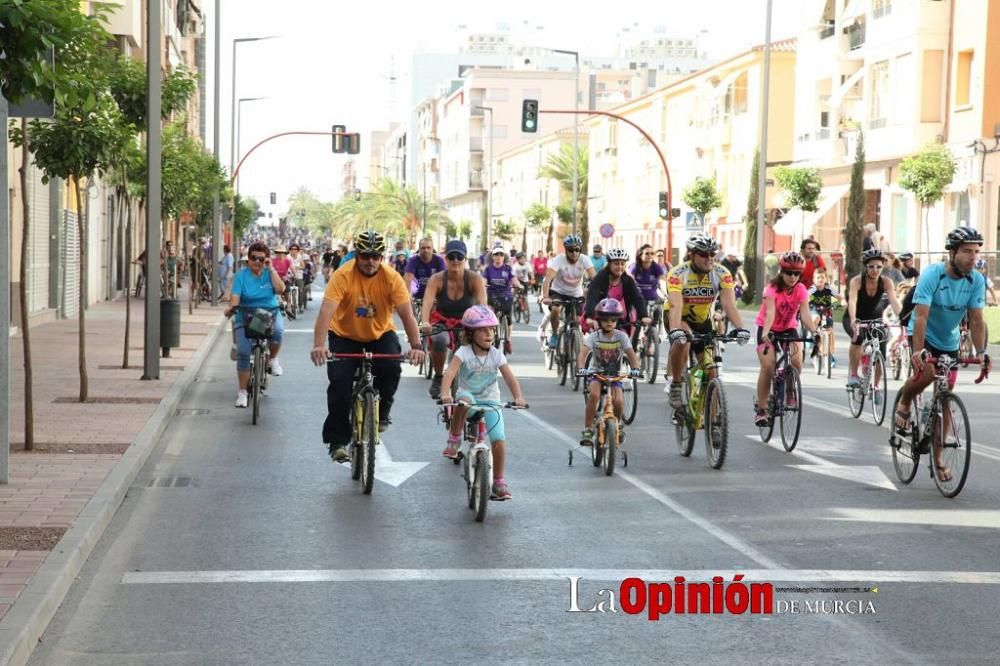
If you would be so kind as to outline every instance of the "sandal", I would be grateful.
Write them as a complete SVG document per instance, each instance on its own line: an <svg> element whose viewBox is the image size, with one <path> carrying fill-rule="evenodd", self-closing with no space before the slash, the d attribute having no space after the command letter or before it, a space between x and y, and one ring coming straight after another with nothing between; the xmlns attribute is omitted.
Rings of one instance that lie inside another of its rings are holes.
<svg viewBox="0 0 1000 666"><path fill-rule="evenodd" d="M909 436L909 428L911 416L911 412L908 410L897 409L894 418L894 425L897 434L903 437Z"/></svg>

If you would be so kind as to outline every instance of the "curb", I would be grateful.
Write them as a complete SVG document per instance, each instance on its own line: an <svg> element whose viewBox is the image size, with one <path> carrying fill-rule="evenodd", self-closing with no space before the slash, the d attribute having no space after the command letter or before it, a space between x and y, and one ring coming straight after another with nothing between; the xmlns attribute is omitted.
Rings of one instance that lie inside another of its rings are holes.
<svg viewBox="0 0 1000 666"><path fill-rule="evenodd" d="M91 498L0 622L0 664L25 664L91 553L120 506L127 491L154 449L181 399L202 367L203 363L225 329L226 318L221 316L217 323L208 325L216 327L202 342L187 368L180 375L131 445Z"/></svg>

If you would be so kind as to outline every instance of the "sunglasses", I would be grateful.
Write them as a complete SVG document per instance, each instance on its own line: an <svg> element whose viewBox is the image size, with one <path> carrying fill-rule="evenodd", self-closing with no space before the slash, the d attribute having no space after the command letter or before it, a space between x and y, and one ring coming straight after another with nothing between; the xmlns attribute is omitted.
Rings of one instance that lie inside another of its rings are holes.
<svg viewBox="0 0 1000 666"><path fill-rule="evenodd" d="M383 255L379 253L359 253L358 256L361 260L376 261L383 259Z"/></svg>
<svg viewBox="0 0 1000 666"><path fill-rule="evenodd" d="M716 254L715 252L710 252L694 251L693 254L703 258L714 258Z"/></svg>
<svg viewBox="0 0 1000 666"><path fill-rule="evenodd" d="M880 265L868 265L867 267L866 265L866 269L871 270L881 271L884 267Z"/></svg>
<svg viewBox="0 0 1000 666"><path fill-rule="evenodd" d="M446 257L447 260L452 261L463 261L465 258L465 256L459 253L449 253Z"/></svg>
<svg viewBox="0 0 1000 666"><path fill-rule="evenodd" d="M782 270L782 274L787 276L796 277L796 278L800 276L802 272L803 271L786 270Z"/></svg>
<svg viewBox="0 0 1000 666"><path fill-rule="evenodd" d="M570 247L572 248L566 248L566 253L580 253L582 249L578 248L574 248Z"/></svg>
<svg viewBox="0 0 1000 666"><path fill-rule="evenodd" d="M267 260L265 255L255 255L249 257L249 261L260 262Z"/></svg>

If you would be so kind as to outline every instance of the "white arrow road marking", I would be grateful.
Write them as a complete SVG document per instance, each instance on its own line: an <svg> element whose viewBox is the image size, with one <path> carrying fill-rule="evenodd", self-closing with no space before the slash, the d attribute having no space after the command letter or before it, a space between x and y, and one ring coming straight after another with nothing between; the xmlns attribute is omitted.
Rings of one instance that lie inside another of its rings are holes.
<svg viewBox="0 0 1000 666"><path fill-rule="evenodd" d="M888 490L897 491L896 487L877 466L865 465L840 465L829 461L817 455L796 449L789 454L809 463L805 465L787 465L787 467L825 475ZM816 443L825 441L818 438L800 438L798 444L809 447ZM766 445L784 452L784 448L774 440L775 435ZM763 443L759 435L747 435L748 439Z"/></svg>
<svg viewBox="0 0 1000 666"><path fill-rule="evenodd" d="M426 581L449 582L482 581L558 581L564 583L572 576L587 581L606 581L619 582L626 578L636 577L649 581L669 581L681 575L689 581L707 581L718 575L729 581L739 574L747 581L765 581L773 583L860 583L864 584L909 583L944 583L1000 585L1000 572L980 571L842 570L766 568L759 569L707 570L631 569L522 568L518 569L381 569L164 571L124 572L121 584L266 583L362 582L405 582Z"/></svg>
<svg viewBox="0 0 1000 666"><path fill-rule="evenodd" d="M394 462L384 442L376 447L375 475L376 480L398 487L428 464L427 462ZM337 465L350 472L350 464Z"/></svg>
<svg viewBox="0 0 1000 666"><path fill-rule="evenodd" d="M824 517L823 520L836 520L900 524L929 525L938 525L948 527L962 527L1000 529L1000 510L956 510L884 509L833 508L834 516Z"/></svg>

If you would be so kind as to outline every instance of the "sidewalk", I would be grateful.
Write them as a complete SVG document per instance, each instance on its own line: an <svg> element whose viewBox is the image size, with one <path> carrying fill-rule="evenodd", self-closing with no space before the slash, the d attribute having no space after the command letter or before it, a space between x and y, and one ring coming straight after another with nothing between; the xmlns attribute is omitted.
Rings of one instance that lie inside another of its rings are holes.
<svg viewBox="0 0 1000 666"><path fill-rule="evenodd" d="M76 401L79 391L76 319L51 322L31 328L34 400L35 450L24 452L24 402L22 341L18 335L10 340L10 484L0 487L0 664L25 662L145 460L218 335L225 329L222 306L201 305L189 316L187 301L181 302L181 347L172 349L169 358L160 358L160 380L143 382L143 301L132 299L129 368L122 370L125 310L124 299L92 305L86 314L89 397L85 405Z"/></svg>

